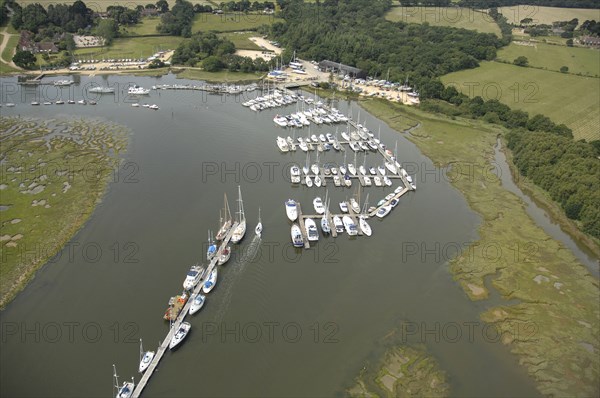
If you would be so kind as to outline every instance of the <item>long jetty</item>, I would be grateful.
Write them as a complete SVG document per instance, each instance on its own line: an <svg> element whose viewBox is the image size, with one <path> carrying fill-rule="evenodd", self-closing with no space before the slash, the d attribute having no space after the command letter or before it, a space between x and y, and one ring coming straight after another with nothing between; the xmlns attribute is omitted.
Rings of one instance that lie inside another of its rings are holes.
<svg viewBox="0 0 600 398"><path fill-rule="evenodd" d="M167 350L168 350L170 342L174 334L179 328L181 324L185 319L188 313L193 300L188 299L163 341L158 348L153 359L140 380L135 386L132 396L132 398L138 398L146 386ZM223 251L227 246L239 222L234 222L229 231L222 241L217 252L209 264L202 280L195 287L190 297L194 294L199 294L208 276L217 265L217 262Z"/></svg>

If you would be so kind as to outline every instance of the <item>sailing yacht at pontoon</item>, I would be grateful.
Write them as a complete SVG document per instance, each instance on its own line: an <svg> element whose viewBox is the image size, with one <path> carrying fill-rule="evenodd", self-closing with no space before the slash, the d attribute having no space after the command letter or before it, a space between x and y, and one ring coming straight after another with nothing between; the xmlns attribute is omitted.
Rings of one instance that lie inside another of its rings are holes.
<svg viewBox="0 0 600 398"><path fill-rule="evenodd" d="M117 392L115 396L117 398L128 398L132 396L135 384L133 377L131 382L125 382L119 387L118 376L116 371L116 367L113 363L113 369L114 371L113 376L115 384L114 387L116 388Z"/></svg>
<svg viewBox="0 0 600 398"><path fill-rule="evenodd" d="M226 194L224 196L224 205L223 212L222 216L220 220L221 226L218 232L215 237L218 242L224 239L232 225L232 219L230 210Z"/></svg>
<svg viewBox="0 0 600 398"><path fill-rule="evenodd" d="M235 229L233 233L231 238L231 242L235 244L240 242L244 236L246 231L246 221L244 212L243 203L240 186L238 186L238 196L239 194L238 205L239 208L238 213L238 225Z"/></svg>
<svg viewBox="0 0 600 398"><path fill-rule="evenodd" d="M139 373L143 373L147 369L155 355L155 351L148 351L144 352L143 349L142 339L140 337L140 358L139 369Z"/></svg>

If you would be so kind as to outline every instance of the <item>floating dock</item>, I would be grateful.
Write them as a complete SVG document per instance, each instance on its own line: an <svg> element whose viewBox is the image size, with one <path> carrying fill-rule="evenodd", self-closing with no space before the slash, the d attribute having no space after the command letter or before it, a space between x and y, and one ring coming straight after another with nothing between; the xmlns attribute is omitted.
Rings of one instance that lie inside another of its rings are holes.
<svg viewBox="0 0 600 398"><path fill-rule="evenodd" d="M193 300L188 299L176 320L173 324L165 338L158 348L152 361L140 380L135 386L132 396L132 398L138 398L149 381L168 348L174 333L178 330L188 313ZM217 265L217 262L224 248L226 248L239 222L234 222L229 231L223 240L216 254L210 262L205 273L207 277ZM206 279L207 278L203 278L194 289L190 297L194 294L199 294Z"/></svg>

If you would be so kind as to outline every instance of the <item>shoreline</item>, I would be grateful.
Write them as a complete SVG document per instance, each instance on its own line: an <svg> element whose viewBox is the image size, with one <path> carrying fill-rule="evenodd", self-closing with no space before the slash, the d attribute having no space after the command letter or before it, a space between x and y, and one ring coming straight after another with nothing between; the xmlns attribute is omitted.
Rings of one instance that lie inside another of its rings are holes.
<svg viewBox="0 0 600 398"><path fill-rule="evenodd" d="M479 238L470 245L474 249L491 243L505 249L506 255L494 260L476 252L473 259L463 255L450 261L449 266L454 279L472 301L486 300L489 292L484 278L491 277L491 286L505 299L515 299L520 303L492 306L481 310L480 319L502 330L501 341L519 360L534 381L537 389L544 395L595 395L598 391L598 341L597 337L600 312L596 305L598 296L598 279L592 276L586 266L580 263L568 249L545 233L528 215L520 198L504 188L498 178L492 179L483 171L494 158L494 145L498 135L506 131L499 127L485 124L481 121L448 118L441 115L432 114L379 100L360 102L362 107L397 131L402 132L397 119L411 117L422 121L422 126L418 132L407 134L407 138L440 167L462 162L479 165L472 178L459 178L450 182L465 198L470 208L481 217L482 221L477 230ZM516 324L521 332L515 336L508 336ZM524 246L516 257L514 249L515 243ZM532 245L536 250L523 250L526 245ZM557 346L556 341L564 342ZM448 133L454 127L454 133ZM567 369L574 369L567 374Z"/></svg>
<svg viewBox="0 0 600 398"><path fill-rule="evenodd" d="M19 244L27 245L27 239L19 240L19 243L9 248L6 244L14 241L2 242L2 251L17 250L6 254L2 279L2 289L0 299L0 311L12 302L28 285L35 277L37 272L50 262L78 233L86 224L109 191L111 178L115 168L120 166L123 160L122 156L127 150L129 139L127 134L123 137L116 136L121 132L129 131L124 127L111 122L101 126L119 130L101 131L108 138L109 148L115 152L112 156L107 152L103 154L106 164L104 168L97 170L99 174L95 183L93 178L89 181L74 169L79 163L68 164L66 160L52 157L61 155L60 148L38 154L50 164L63 165L60 161L65 161L64 166L73 168L71 172L76 175L66 178L74 186L73 190L81 189L79 185L83 186L83 196L78 196L79 201L72 201L66 198L56 203L49 191L41 196L33 196L44 201L52 202L58 213L43 217L40 225L29 226L28 228L39 229L50 228L50 231L44 229L43 233L51 233L52 228L57 229L47 240L32 242L45 250L37 250L35 256L29 261L21 261ZM49 129L42 137L53 133L51 129L45 124L45 120L33 117L29 118L17 118L24 121L37 122L36 129ZM61 119L62 126L79 127L80 120L74 122L69 119ZM83 122L89 129L98 128L97 120L91 119ZM34 137L19 144L25 146L38 138ZM4 228L9 228L4 221L2 236L10 236ZM55 176L50 176L45 181L56 184ZM12 257L18 258L17 262L11 267L9 262ZM4 201L11 192L7 189L4 194ZM16 202L10 206L16 206L18 212L20 203ZM14 117L2 117L0 120L9 120ZM8 178L9 173L8 168L3 175ZM21 234L28 238L29 230ZM78 144L78 148L85 147L86 144ZM18 213L6 217L22 216ZM65 225L59 223L66 220ZM120 143L124 147L117 147ZM81 172L85 174L85 168ZM22 217L27 221L28 217Z"/></svg>

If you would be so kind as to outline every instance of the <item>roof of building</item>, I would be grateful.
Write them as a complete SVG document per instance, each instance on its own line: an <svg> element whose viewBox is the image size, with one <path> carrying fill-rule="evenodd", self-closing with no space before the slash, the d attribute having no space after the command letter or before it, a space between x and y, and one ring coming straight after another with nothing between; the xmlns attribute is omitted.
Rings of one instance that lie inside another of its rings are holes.
<svg viewBox="0 0 600 398"><path fill-rule="evenodd" d="M322 60L324 61L319 62L319 67L324 69L325 68L332 68L340 70L349 73L357 75L363 73L364 73L361 69L343 64L338 62L335 62L327 60Z"/></svg>

